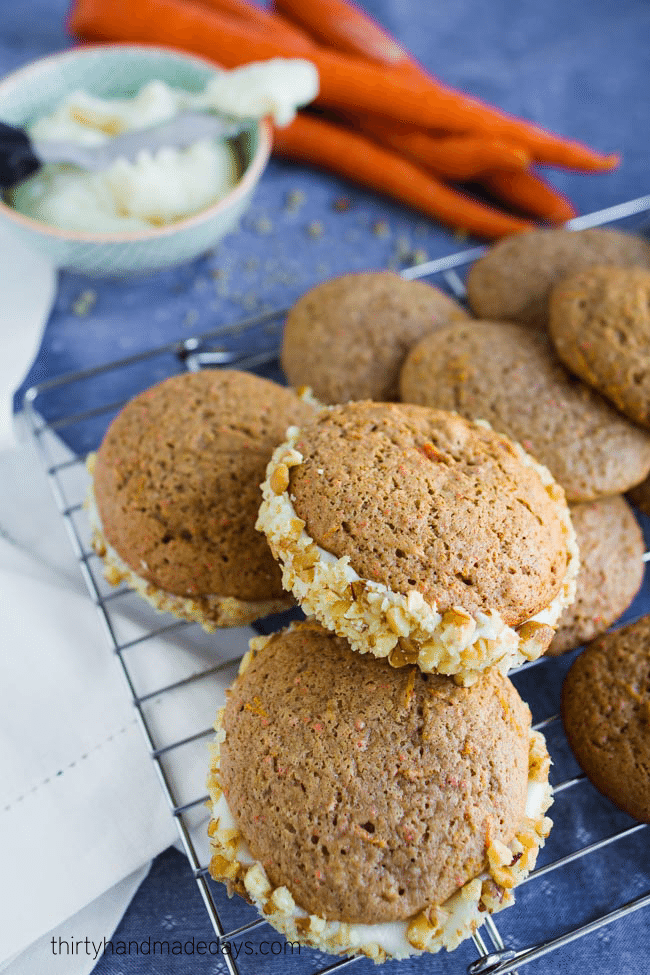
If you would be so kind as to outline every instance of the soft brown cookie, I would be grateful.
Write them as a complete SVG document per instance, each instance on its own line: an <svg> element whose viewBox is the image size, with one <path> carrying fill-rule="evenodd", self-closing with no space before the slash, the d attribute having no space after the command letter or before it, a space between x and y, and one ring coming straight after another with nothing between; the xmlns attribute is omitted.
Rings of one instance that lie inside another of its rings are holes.
<svg viewBox="0 0 650 975"><path fill-rule="evenodd" d="M516 440L551 471L570 501L584 501L621 493L644 479L650 470L650 436L615 410L604 398L570 375L558 360L548 335L520 324L476 321L469 327L461 323L440 330L421 341L410 353L401 373L401 393L403 400L458 412L469 419L485 419L496 429Z"/></svg>
<svg viewBox="0 0 650 975"><path fill-rule="evenodd" d="M270 921L292 939L338 953L365 953L377 959L454 946L479 926L482 912L506 906L509 891L531 868L551 822L543 817L550 802L547 755L542 736L531 732L530 712L508 679L491 670L469 689L411 667L395 670L386 662L359 657L345 642L311 621L253 642L219 720L218 744L208 784L213 804L211 873L254 901Z"/></svg>
<svg viewBox="0 0 650 975"><path fill-rule="evenodd" d="M106 561L110 582L125 580L158 608L201 623L208 628L246 623L292 604L283 591L279 571L264 540L254 527L261 496L260 486L272 449L282 440L289 425L310 419L314 409L299 399L292 391L251 374L225 370L211 370L174 376L134 397L113 421L91 466L94 470L90 510L95 532L95 545Z"/></svg>
<svg viewBox="0 0 650 975"><path fill-rule="evenodd" d="M549 331L559 357L571 371L600 392L628 417L645 427L650 427L650 270L600 267L572 275L564 279L552 290L550 302Z"/></svg>
<svg viewBox="0 0 650 975"><path fill-rule="evenodd" d="M380 271L345 275L322 283L305 294L291 310L286 321L281 358L284 371L293 387L309 386L322 403L337 403L363 399L386 401L398 399L397 383L401 364L412 345L441 324L469 318L463 308L437 288L420 281L406 281L393 272Z"/></svg>
<svg viewBox="0 0 650 975"><path fill-rule="evenodd" d="M601 792L622 809L641 821L650 822L650 616L646 616L637 622L597 638L574 662L565 680L562 695L562 718L569 743L579 763L590 780Z"/></svg>
<svg viewBox="0 0 650 975"><path fill-rule="evenodd" d="M453 414L411 405L356 402L326 409L301 430L290 430L288 441L276 450L267 470L258 524L284 568L283 581L307 612L350 641L355 650L389 657L395 665L416 661L422 669L456 675L468 681L496 661L504 668L539 655L551 640L553 624L573 596L578 557L564 495L547 471L504 437Z"/></svg>
<svg viewBox="0 0 650 975"><path fill-rule="evenodd" d="M560 229L535 230L504 239L495 245L473 265L468 274L467 287L470 306L479 318L518 321L543 329L547 326L550 290L562 277L595 265L650 268L650 245L641 238L610 229L594 228L580 231Z"/></svg>
<svg viewBox="0 0 650 975"><path fill-rule="evenodd" d="M630 508L622 497L616 496L597 501L571 505L571 520L576 532L581 564L577 579L575 602L563 612L547 654L555 656L576 648L606 631L613 622L619 618L632 602L641 585L644 571L643 557L645 546L641 529Z"/></svg>

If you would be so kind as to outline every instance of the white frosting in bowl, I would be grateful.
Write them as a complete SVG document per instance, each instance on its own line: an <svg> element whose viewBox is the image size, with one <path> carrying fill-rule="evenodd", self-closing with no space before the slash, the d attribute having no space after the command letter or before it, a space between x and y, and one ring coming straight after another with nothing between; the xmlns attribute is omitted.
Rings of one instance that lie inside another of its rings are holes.
<svg viewBox="0 0 650 975"><path fill-rule="evenodd" d="M223 139L204 139L184 148L165 147L154 153L142 150L135 160L118 159L103 172L89 173L70 165L46 165L6 195L14 209L38 221L67 231L107 233L132 232L167 225L199 213L224 198L241 178L241 165L233 143ZM279 126L290 123L298 107L311 101L318 92L318 73L310 61L278 58L219 73L207 83L203 92L193 93L170 86L159 80L152 80L131 98L100 98L79 90L66 95L49 116L36 120L28 131L33 140L64 141L86 145L100 145L125 132L142 130L167 122L183 111L206 111L255 121L270 114Z"/></svg>

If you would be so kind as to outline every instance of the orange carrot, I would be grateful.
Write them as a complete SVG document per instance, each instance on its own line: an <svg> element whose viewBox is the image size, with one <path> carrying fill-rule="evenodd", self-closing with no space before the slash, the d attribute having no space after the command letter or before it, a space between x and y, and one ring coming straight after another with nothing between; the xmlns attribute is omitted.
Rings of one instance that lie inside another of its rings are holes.
<svg viewBox="0 0 650 975"><path fill-rule="evenodd" d="M353 55L358 55L382 65L404 69L416 67L415 63L397 41L372 18L354 4L337 0L322 0L318 2L311 0L273 0L274 9L283 13L291 20L299 24L322 44Z"/></svg>
<svg viewBox="0 0 650 975"><path fill-rule="evenodd" d="M375 141L392 149L409 159L445 178L457 181L471 180L488 171L497 170L525 170L530 162L530 156L525 149L482 134L472 134L452 136L436 134L386 121L379 117L366 115L362 118L356 118L346 113L343 117L344 122Z"/></svg>
<svg viewBox="0 0 650 975"><path fill-rule="evenodd" d="M363 113L372 112L420 127L462 132L493 129L492 133L507 134L541 159L541 147L546 152L543 159L577 167L607 169L616 164L614 157L603 157L579 145L568 142L442 87L434 89L427 79L386 70L368 62L335 53L315 45L308 55L319 70L321 91L317 101L326 106ZM288 38L281 42L262 27L256 28L240 19L179 0L139 0L126 4L121 0L75 0L69 20L70 31L85 39L137 41L164 44L201 54L229 67L277 56L304 56L301 44L292 48Z"/></svg>
<svg viewBox="0 0 650 975"><path fill-rule="evenodd" d="M440 126L452 132L467 131L484 132L522 146L539 162L580 170L597 171L610 170L619 164L620 156L598 153L579 143L553 134L469 96L451 89L426 73L424 69L407 55L395 40L359 8L343 0L274 0L274 7L312 33L314 37L335 49L367 58L369 62L379 62L418 88L424 86L432 105L436 105L442 122ZM378 103L374 111L395 117ZM403 115L404 122L412 120Z"/></svg>
<svg viewBox="0 0 650 975"><path fill-rule="evenodd" d="M555 223L563 223L577 214L570 201L528 168L530 160L525 151L511 145L477 135L446 137L398 125L377 117L365 116L361 119L339 114L336 118L438 175L453 181L477 180L498 199L524 212Z"/></svg>
<svg viewBox="0 0 650 975"><path fill-rule="evenodd" d="M572 203L548 183L532 172L507 172L498 170L491 173L485 173L480 180L481 184L500 200L515 207L521 211L557 223L563 223L575 216L577 212Z"/></svg>
<svg viewBox="0 0 650 975"><path fill-rule="evenodd" d="M68 15L67 27L70 33L87 41L131 41L165 45L198 54L215 61L227 68L275 57L304 57L316 49L316 44L291 25L289 31L269 30L266 21L244 17L238 4L232 4L230 10L218 9L216 2L210 7L200 0L195 3L182 0L139 0L126 4L121 0L74 0Z"/></svg>
<svg viewBox="0 0 650 975"><path fill-rule="evenodd" d="M230 68L252 61L281 56L303 56L304 50L300 41L287 37L284 45L261 25L257 28L237 14L222 12L182 0L135 0L126 4L121 0L74 0L69 12L67 26L70 33L85 40L157 43L199 54Z"/></svg>
<svg viewBox="0 0 650 975"><path fill-rule="evenodd" d="M284 45L262 27L257 28L241 19L206 8L185 0L139 0L125 5L122 0L75 0L69 18L69 31L87 40L116 40L161 43L195 52L219 61L226 68L277 56L303 56L302 47L293 48L288 37ZM373 111L417 125L462 130L467 127L460 118L454 105L444 101L437 105L425 87L356 58L348 58L315 45L309 56L319 69L320 89L319 102L325 105L362 112Z"/></svg>
<svg viewBox="0 0 650 975"><path fill-rule="evenodd" d="M275 133L274 154L330 170L352 181L392 197L456 229L461 229L480 237L494 239L532 228L530 223L487 206L459 193L400 156L375 144L358 133L305 113L299 113L291 125Z"/></svg>
<svg viewBox="0 0 650 975"><path fill-rule="evenodd" d="M239 18L181 0L139 0L125 5L122 0L75 0L67 23L71 32L87 40L113 40L161 43L201 54L230 68L253 61L279 56L304 56L303 46L293 47L289 37L282 43L262 26L258 28ZM440 112L422 85L412 83L361 60L345 57L315 45L309 56L319 70L321 89L319 99L323 104L363 112L372 110L427 127L463 128L456 111L443 103Z"/></svg>
<svg viewBox="0 0 650 975"><path fill-rule="evenodd" d="M197 5L213 10L267 31L280 40L284 39L291 44L293 52L297 51L297 47L301 44L306 57L313 48L315 42L301 29L278 13L274 13L244 0L195 0Z"/></svg>

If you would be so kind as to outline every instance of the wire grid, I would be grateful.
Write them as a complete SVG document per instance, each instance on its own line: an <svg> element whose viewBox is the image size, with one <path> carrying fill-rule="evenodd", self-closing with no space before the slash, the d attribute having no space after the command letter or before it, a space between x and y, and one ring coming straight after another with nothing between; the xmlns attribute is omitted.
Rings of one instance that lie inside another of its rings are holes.
<svg viewBox="0 0 650 975"><path fill-rule="evenodd" d="M133 594L123 585L110 592L103 579L101 562L93 552L83 513L83 492L72 474L83 471L85 454L98 445L110 420L134 393L175 372L228 365L280 378L277 356L286 310L280 310L134 356L38 384L27 391L24 400L25 415L90 594L98 610L105 634L123 672L144 738L217 939L230 944L257 931L267 922L246 906L233 912L208 874L208 848L201 850L191 819L209 798L200 788L190 797L179 795L164 758L197 742L204 746L212 731L211 722L189 729L172 741L162 740L148 710L148 703L211 678L241 656L235 647L235 658L215 663L208 653L204 670L143 690L134 674L133 654L157 637L186 639L198 626L154 614L147 621L145 631L124 640L117 622L122 605ZM479 957L467 968L470 975L503 975L650 904L650 891L557 937L517 950L507 948L491 915L486 916L484 926L472 937ZM481 246L402 271L406 279L431 278L462 300L466 293L459 273L485 251ZM529 883L622 841L647 827L638 823L560 857L533 870L525 883ZM650 195L573 220L569 225L574 230L637 218L650 212ZM326 965L317 969L321 975L358 963L359 958L331 960L330 956L320 956ZM555 796L585 784L585 774L577 774L554 785ZM548 734L561 725L558 713L533 725ZM239 961L229 952L221 955L230 975L240 975ZM545 657L517 669L514 674L549 662ZM76 454L60 450L61 440L75 443ZM92 408L74 409L90 401L103 403ZM241 910L249 912L242 924Z"/></svg>

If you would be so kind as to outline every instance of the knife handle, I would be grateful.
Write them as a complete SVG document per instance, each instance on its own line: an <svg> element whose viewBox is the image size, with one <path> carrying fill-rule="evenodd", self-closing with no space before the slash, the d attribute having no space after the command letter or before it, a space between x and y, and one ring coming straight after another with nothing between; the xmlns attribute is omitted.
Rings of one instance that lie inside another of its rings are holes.
<svg viewBox="0 0 650 975"><path fill-rule="evenodd" d="M6 189L25 179L40 168L41 164L33 149L32 144L24 129L0 121L0 189Z"/></svg>

